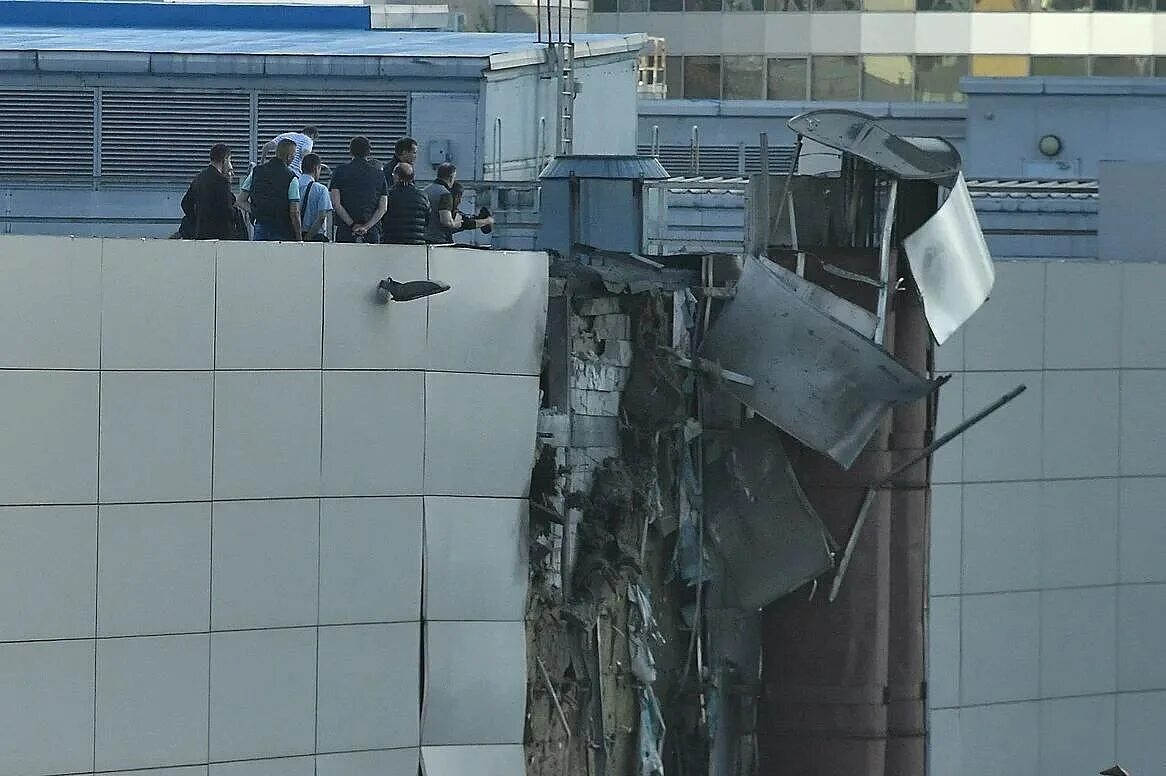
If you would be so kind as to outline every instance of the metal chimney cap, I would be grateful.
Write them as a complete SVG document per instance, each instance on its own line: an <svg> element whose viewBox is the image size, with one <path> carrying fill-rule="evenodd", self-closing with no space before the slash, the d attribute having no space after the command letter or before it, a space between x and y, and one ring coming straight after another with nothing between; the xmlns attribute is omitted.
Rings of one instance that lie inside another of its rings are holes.
<svg viewBox="0 0 1166 776"><path fill-rule="evenodd" d="M593 179L616 180L631 180L638 179L661 180L670 177L658 160L652 157L629 155L571 155L555 157L540 174L540 179L567 179L572 177Z"/></svg>

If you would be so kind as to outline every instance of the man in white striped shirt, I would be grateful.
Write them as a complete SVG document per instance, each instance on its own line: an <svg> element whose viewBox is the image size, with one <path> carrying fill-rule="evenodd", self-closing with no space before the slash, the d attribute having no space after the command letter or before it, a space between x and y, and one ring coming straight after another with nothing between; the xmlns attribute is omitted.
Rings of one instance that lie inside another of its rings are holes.
<svg viewBox="0 0 1166 776"><path fill-rule="evenodd" d="M296 174L297 178L302 175L302 160L305 155L311 152L319 136L319 131L317 127L309 125L298 132L289 132L281 134L264 144L261 155L261 162L266 161L269 155L273 153L278 145L283 140L291 140L296 146L295 154L288 167Z"/></svg>

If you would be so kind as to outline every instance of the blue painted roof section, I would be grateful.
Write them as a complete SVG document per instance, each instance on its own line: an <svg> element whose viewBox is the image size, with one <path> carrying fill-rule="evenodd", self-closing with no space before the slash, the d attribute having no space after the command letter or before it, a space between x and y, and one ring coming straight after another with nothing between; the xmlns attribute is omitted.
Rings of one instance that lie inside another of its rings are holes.
<svg viewBox="0 0 1166 776"><path fill-rule="evenodd" d="M486 58L497 54L542 52L546 45L537 43L535 35L522 33L467 33L377 30L313 30L309 31L124 29L49 27L0 27L0 51L124 52L158 54L350 56L436 58ZM578 51L591 43L598 49L606 48L605 44L624 44L632 35L587 34L574 36Z"/></svg>
<svg viewBox="0 0 1166 776"><path fill-rule="evenodd" d="M60 27L153 29L278 30L369 30L371 26L371 7L357 3L346 5L286 5L231 3L190 3L65 0L0 0L0 27Z"/></svg>

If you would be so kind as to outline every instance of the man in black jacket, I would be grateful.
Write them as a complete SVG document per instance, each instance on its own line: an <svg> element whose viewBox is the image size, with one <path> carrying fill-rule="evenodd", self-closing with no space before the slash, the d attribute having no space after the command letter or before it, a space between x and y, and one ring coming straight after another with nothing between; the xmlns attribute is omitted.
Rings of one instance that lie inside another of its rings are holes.
<svg viewBox="0 0 1166 776"><path fill-rule="evenodd" d="M414 171L410 164L401 162L393 170L393 185L388 192L388 208L384 220L384 243L419 245L426 243L426 234L430 211L430 203L424 193L414 185Z"/></svg>
<svg viewBox="0 0 1166 776"><path fill-rule="evenodd" d="M237 233L235 226L235 199L231 189L230 180L233 171L231 161L231 150L226 144L217 143L210 149L210 164L194 178L183 198L181 204L184 215L178 237L185 239L209 240L213 239L226 240L246 238Z"/></svg>
<svg viewBox="0 0 1166 776"><path fill-rule="evenodd" d="M251 209L255 221L254 240L289 241L303 242L300 208L300 197L298 179L289 166L296 152L296 143L288 138L278 142L275 157L264 164L257 166L242 184L239 200L240 205Z"/></svg>

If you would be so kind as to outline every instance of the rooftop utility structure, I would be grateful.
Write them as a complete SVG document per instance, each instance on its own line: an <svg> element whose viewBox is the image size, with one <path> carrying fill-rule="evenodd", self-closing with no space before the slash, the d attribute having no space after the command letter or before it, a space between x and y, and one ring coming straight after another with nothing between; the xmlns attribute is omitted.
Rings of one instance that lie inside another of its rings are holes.
<svg viewBox="0 0 1166 776"><path fill-rule="evenodd" d="M245 169L263 143L279 133L312 124L322 130L317 149L329 167L348 160L347 143L355 134L370 137L375 157L388 158L396 139L409 134L420 142L418 178L428 180L439 163L453 161L463 180L532 180L556 152L560 138L562 61L555 48L534 35L373 30L355 25L347 6L308 9L333 21L327 24L306 23L295 29L257 29L244 23L230 29L128 25L47 26L42 8L61 3L0 3L10 22L0 26L0 108L11 118L0 130L0 144L22 150L22 164L0 172L5 232L161 236L171 233L180 196L216 141L232 146L236 169ZM574 35L570 118L574 149L580 153L633 153L635 146L636 60L644 35ZM78 3L82 17L112 4L111 20L121 19L118 3ZM251 18L263 20L282 7L258 7ZM199 13L213 17L212 6L198 5ZM30 6L24 17L8 6Z"/></svg>

